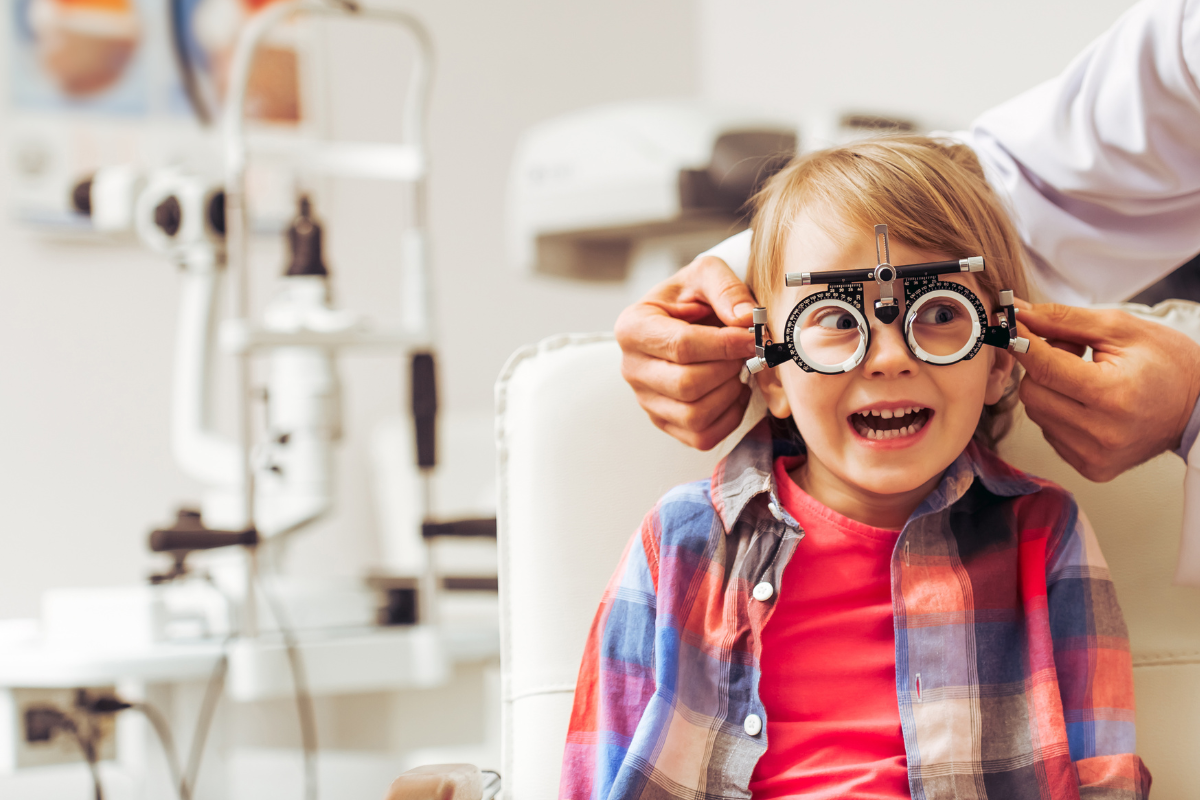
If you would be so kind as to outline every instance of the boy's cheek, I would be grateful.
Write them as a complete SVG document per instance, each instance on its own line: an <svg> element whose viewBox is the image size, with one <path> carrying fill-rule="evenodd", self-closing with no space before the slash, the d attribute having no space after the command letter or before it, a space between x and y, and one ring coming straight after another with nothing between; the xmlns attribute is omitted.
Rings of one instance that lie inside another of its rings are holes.
<svg viewBox="0 0 1200 800"><path fill-rule="evenodd" d="M944 428L941 435L962 438L961 447L965 448L970 441L990 390L993 373L993 357L991 353L981 352L969 361L961 361L952 365L930 367L932 376L942 400L942 415L948 429ZM985 347L985 351L995 348Z"/></svg>
<svg viewBox="0 0 1200 800"><path fill-rule="evenodd" d="M838 410L843 385L848 376L805 373L797 365L790 363L781 367L795 373L782 375L782 389L789 411L806 442L821 442L837 435L843 422Z"/></svg>

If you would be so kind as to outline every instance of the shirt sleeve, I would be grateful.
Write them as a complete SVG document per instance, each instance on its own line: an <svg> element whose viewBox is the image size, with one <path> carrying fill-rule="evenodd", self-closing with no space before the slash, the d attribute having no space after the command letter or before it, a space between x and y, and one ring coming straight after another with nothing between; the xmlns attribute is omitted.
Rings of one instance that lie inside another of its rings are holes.
<svg viewBox="0 0 1200 800"><path fill-rule="evenodd" d="M1199 398L1181 439L1181 447L1174 452L1185 460L1188 464L1184 479L1184 507L1183 526L1175 580L1177 584L1200 586L1200 446L1196 446L1200 438L1200 400Z"/></svg>
<svg viewBox="0 0 1200 800"><path fill-rule="evenodd" d="M1055 665L1071 757L1079 778L1081 799L1142 800L1148 797L1151 779L1148 770L1135 752L1134 706L1132 660L1127 631L1107 566L1091 525L1070 499L1047 559L1047 598Z"/></svg>
<svg viewBox="0 0 1200 800"><path fill-rule="evenodd" d="M1181 439L1180 447L1173 452L1186 462L1197 438L1200 437L1200 399L1199 397L1197 403L1194 407L1191 415L1183 433Z"/></svg>
<svg viewBox="0 0 1200 800"><path fill-rule="evenodd" d="M714 256L723 260L726 264L741 280L745 280L749 261L752 237L752 231L747 229L726 239L698 256Z"/></svg>
<svg viewBox="0 0 1200 800"><path fill-rule="evenodd" d="M563 759L559 796L565 800L592 800L608 798L628 752L633 736L655 689L654 663L658 573L659 518L657 506L646 516L640 528L630 540L605 591L588 636L577 682Z"/></svg>
<svg viewBox="0 0 1200 800"><path fill-rule="evenodd" d="M1127 299L1200 252L1200 128L1200 0L1142 0L1074 60L1061 75L981 115L967 137L983 163L990 182L1009 200L1022 236L1032 252L1038 288L1056 301L1070 303L1112 302Z"/></svg>
<svg viewBox="0 0 1200 800"><path fill-rule="evenodd" d="M1188 465L1184 479L1184 493L1183 526L1175 582L1184 585L1200 586L1200 438L1192 443L1187 459Z"/></svg>

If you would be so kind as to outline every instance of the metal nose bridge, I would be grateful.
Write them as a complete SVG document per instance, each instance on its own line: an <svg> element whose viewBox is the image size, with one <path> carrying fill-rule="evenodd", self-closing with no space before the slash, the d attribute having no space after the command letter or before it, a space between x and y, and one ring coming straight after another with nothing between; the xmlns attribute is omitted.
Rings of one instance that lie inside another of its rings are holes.
<svg viewBox="0 0 1200 800"><path fill-rule="evenodd" d="M890 245L887 224L879 224L874 226L877 254L877 265L873 273L874 279L879 288L880 297L875 304L875 316L883 323L889 325L899 317L899 309L894 292L894 282L897 276L896 269L890 265Z"/></svg>
<svg viewBox="0 0 1200 800"><path fill-rule="evenodd" d="M888 228L886 224L879 224L874 226L876 240L877 258L877 264L890 264L890 248L889 243Z"/></svg>

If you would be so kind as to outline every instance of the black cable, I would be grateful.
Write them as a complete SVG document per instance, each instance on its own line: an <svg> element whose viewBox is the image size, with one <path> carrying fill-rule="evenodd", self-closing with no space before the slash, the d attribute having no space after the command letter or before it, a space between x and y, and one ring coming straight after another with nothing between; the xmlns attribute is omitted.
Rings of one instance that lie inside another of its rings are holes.
<svg viewBox="0 0 1200 800"><path fill-rule="evenodd" d="M46 714L54 720L53 727L67 732L74 738L80 749L88 766L92 780L95 800L103 800L103 791L98 769L94 740L94 730L90 729L88 737L84 737L77 724L69 715L52 706L38 707L35 711L40 714Z"/></svg>
<svg viewBox="0 0 1200 800"><path fill-rule="evenodd" d="M172 781L181 800L191 800L198 775L206 741L224 685L228 667L228 646L235 636L230 634L223 642L221 655L214 667L208 682L190 747L187 773L182 771L177 748L167 719L155 705L144 701L126 702L115 696L106 696L91 700L80 700L79 708L88 714L88 728L89 736L85 737L72 717L54 706L37 707L26 714L46 715L51 720L49 728L64 730L72 735L79 746L89 767L95 792L95 800L103 800L103 793L98 771L95 743L96 729L91 715L111 715L130 708L137 710L150 722L162 747Z"/></svg>
<svg viewBox="0 0 1200 800"><path fill-rule="evenodd" d="M147 702L132 702L129 706L138 711L148 720L155 731L163 751L173 783L181 800L190 800L191 795L189 786L182 773L178 754L169 724L164 716L157 707Z"/></svg>
<svg viewBox="0 0 1200 800"><path fill-rule="evenodd" d="M94 791L94 800L103 800L103 791L99 773L93 737L84 738L75 723L64 715L64 719L69 723L67 729L73 736L82 750L91 775Z"/></svg>
<svg viewBox="0 0 1200 800"><path fill-rule="evenodd" d="M84 703L80 706L88 715L89 722L93 735L95 730L92 720L93 715L111 715L129 709L134 709L141 713L152 726L161 745L172 781L181 800L190 800L190 790L182 775L177 749L166 717L154 704L144 701L127 702L115 696L104 696Z"/></svg>
<svg viewBox="0 0 1200 800"><path fill-rule="evenodd" d="M256 575L255 580L269 607L283 639L291 671L299 719L305 770L305 800L317 800L318 795L316 758L318 748L314 705L308 686L302 657L295 637L282 606L274 595L266 589L264 582Z"/></svg>

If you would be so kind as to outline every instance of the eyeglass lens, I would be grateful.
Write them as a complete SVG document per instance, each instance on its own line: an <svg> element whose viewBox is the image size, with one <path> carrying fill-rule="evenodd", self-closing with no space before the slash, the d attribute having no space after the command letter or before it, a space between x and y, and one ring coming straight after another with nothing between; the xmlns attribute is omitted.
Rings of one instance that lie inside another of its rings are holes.
<svg viewBox="0 0 1200 800"><path fill-rule="evenodd" d="M909 316L911 335L921 349L935 357L946 357L959 353L974 337L973 320L976 312L967 305L965 300L950 293L941 296L921 298Z"/></svg>
<svg viewBox="0 0 1200 800"><path fill-rule="evenodd" d="M844 303L830 300L814 304L797 322L795 334L800 347L810 364L816 367L835 367L841 365L856 354L865 334L860 325L860 318Z"/></svg>

